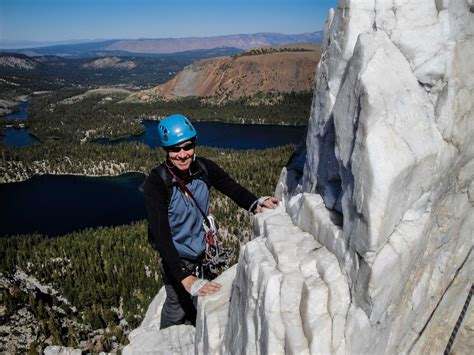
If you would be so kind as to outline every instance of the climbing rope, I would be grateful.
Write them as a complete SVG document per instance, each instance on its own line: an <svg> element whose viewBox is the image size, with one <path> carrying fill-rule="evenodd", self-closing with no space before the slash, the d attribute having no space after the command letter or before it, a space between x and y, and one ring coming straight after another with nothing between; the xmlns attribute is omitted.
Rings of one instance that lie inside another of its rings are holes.
<svg viewBox="0 0 474 355"><path fill-rule="evenodd" d="M464 305L460 315L458 319L452 332L447 345L444 352L444 355L448 355L450 352L458 331L469 306L472 296L474 288L474 284L472 284Z"/></svg>

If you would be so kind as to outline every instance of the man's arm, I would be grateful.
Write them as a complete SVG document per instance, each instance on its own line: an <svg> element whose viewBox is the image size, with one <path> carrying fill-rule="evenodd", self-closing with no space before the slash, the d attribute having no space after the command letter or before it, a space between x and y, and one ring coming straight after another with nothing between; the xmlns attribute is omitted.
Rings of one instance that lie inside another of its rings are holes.
<svg viewBox="0 0 474 355"><path fill-rule="evenodd" d="M209 179L212 186L229 197L238 205L243 208L247 210L252 206L257 199L255 195L239 184L232 178L221 168L217 164L211 160L204 158L200 158L206 165L207 170ZM256 203L254 208L255 210Z"/></svg>

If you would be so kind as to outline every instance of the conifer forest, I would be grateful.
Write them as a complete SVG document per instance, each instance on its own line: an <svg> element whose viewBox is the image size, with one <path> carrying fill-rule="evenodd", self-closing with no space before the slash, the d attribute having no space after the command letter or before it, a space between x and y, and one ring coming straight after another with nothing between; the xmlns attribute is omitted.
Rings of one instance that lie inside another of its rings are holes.
<svg viewBox="0 0 474 355"><path fill-rule="evenodd" d="M12 336L10 329L28 339L14 350L19 353L40 353L48 345L62 345L80 349L85 352L118 351L128 342L127 334L140 324L150 303L162 285L159 270L160 256L150 245L147 239L147 221L141 220L126 226L88 228L57 237L36 234L28 235L0 236L0 339L0 352L6 351L5 339ZM164 159L164 151L137 142L109 145L95 144L94 140L101 137L114 138L132 135L143 131L142 118L157 119L178 111L194 120L212 120L237 123L246 122L302 124L309 113L311 95L294 93L281 95L277 105L249 106L244 99L217 108L193 98L174 102L145 104L123 102L124 94L109 94L106 101L103 96L86 96L83 89L66 89L31 97L27 120L19 122L1 118L1 135L7 127L22 125L40 142L21 148L0 145L0 182L5 183L23 181L39 174L66 174L100 176L114 176L129 172L147 173ZM238 150L198 147L197 154L212 159L240 183L259 196L272 195L281 171L294 150L294 146L289 145L276 148L259 150ZM240 245L249 239L252 216L217 191L212 191L211 207L219 222L224 245L236 251L232 263L237 261Z"/></svg>

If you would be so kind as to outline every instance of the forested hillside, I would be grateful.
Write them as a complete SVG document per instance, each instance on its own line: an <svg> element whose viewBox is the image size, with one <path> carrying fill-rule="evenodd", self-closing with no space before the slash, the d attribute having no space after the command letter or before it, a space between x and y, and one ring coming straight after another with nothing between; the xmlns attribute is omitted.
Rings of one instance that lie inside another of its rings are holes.
<svg viewBox="0 0 474 355"><path fill-rule="evenodd" d="M89 229L54 238L37 235L0 238L0 297L5 307L0 317L1 323L5 328L26 333L24 348L16 350L24 353L28 348L41 350L48 344L61 344L76 347L80 346L83 351L109 351L126 343L126 333L139 324L149 303L159 289L161 282L158 270L159 256L149 245L146 236L146 221L129 226ZM49 143L29 147L24 149L2 148L2 160L0 166L9 166L12 170L19 163L24 171L39 174L37 162L46 156L50 165L47 169L62 173L82 173L99 165L101 161L113 161L127 170L137 170L146 172L164 158L160 149L151 149L141 144L123 144L112 146ZM291 146L260 151L236 151L206 148L199 148L198 153L214 160L231 174L234 178L259 196L272 194L281 169L286 163L293 150ZM220 224L222 237L226 246L234 248L237 252L233 261L237 258L240 244L248 240L250 233L250 216L221 194L213 190L211 207ZM7 330L2 336L0 351L5 351L10 336ZM14 314L23 314L24 321L16 318ZM117 170L108 174L121 172Z"/></svg>
<svg viewBox="0 0 474 355"><path fill-rule="evenodd" d="M80 58L66 58L53 55L29 56L12 53L0 53L0 69L2 81L0 87L0 99L11 99L21 95L28 95L38 91L56 90L73 87L84 88L103 86L120 86L130 88L144 88L156 86L167 81L183 68L197 60L217 56L238 54L242 51L234 48L224 48L222 49L198 50L181 53L147 55L122 52L94 53Z"/></svg>
<svg viewBox="0 0 474 355"><path fill-rule="evenodd" d="M144 129L140 122L144 119L158 119L179 112L185 115L194 121L219 121L231 123L254 123L304 125L309 114L312 97L311 93L288 93L284 94L272 93L263 93L250 97L244 97L237 101L229 102L222 106L216 106L196 98L189 98L165 102L137 103L127 102L123 100L127 95L126 91L112 90L96 90L92 93L83 89L70 89L45 94L33 97L28 120L19 122L0 120L0 126L26 124L30 132L43 142L52 141L75 142L89 142L99 138L117 138L142 133Z"/></svg>
<svg viewBox="0 0 474 355"><path fill-rule="evenodd" d="M220 121L232 123L258 123L304 125L309 115L312 94L308 92L258 92L218 106L210 100L194 97L146 103L129 102L125 100L136 85L148 85L153 81L163 81L195 58L191 55L182 57L123 57L66 59L57 57L26 58L0 61L5 74L2 78L0 97L18 99L21 94L31 103L26 120L0 119L0 139L6 126L24 127L38 139L39 143L19 148L0 145L0 184L25 180L35 175L50 174L68 174L98 176L112 176L134 171L146 174L164 159L164 152L139 143L104 145L93 142L98 138L118 138L143 132L142 120L148 119L156 120L174 113L182 113L194 121ZM140 323L149 304L162 285L158 270L159 256L147 242L147 222L143 220L130 225L82 230L54 238L44 235L0 236L0 353L41 353L47 345L67 345L91 353L120 349L127 341L126 334ZM197 147L197 154L214 160L239 182L258 196L271 195L280 173L295 148L287 146L273 149L238 151ZM246 242L250 235L250 215L217 191L212 191L211 207L218 220L224 245L236 251L231 263L236 261L241 243ZM34 206L25 206L25 213L34 213ZM114 86L98 88L105 83Z"/></svg>

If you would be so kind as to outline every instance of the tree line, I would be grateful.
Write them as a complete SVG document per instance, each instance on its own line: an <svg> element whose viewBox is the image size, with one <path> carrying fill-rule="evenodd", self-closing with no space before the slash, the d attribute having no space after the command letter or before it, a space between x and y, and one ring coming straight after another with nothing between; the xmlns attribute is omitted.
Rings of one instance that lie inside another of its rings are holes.
<svg viewBox="0 0 474 355"><path fill-rule="evenodd" d="M82 100L71 103L66 103L65 99L74 95L78 95L81 91L74 90L48 94L33 98L27 123L30 132L43 141L91 141L98 138L117 138L141 133L145 130L140 121L145 118L158 119L176 113L181 113L195 121L219 121L231 123L255 123L301 125L306 125L310 112L312 93L262 93L249 97L244 97L218 106L212 103L212 99L186 98L169 101L159 101L147 103L128 102L124 100L127 95L121 94L111 94L108 100L104 100L104 96L85 96Z"/></svg>

